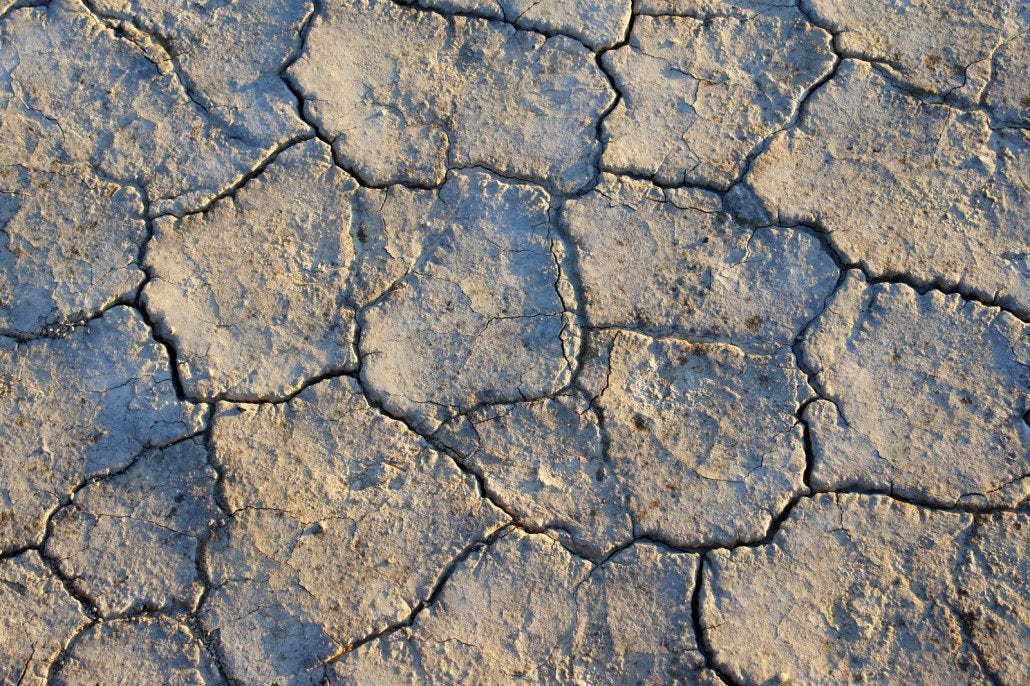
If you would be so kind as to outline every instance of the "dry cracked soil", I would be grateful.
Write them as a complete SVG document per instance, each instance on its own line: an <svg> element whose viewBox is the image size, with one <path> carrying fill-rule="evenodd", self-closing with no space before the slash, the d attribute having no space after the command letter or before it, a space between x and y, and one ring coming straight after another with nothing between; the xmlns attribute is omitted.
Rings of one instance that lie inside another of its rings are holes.
<svg viewBox="0 0 1030 686"><path fill-rule="evenodd" d="M695 684L702 686L843 684L1030 685L1030 5L1024 0L256 0L3 0L0 9L0 684L98 685Z"/></svg>

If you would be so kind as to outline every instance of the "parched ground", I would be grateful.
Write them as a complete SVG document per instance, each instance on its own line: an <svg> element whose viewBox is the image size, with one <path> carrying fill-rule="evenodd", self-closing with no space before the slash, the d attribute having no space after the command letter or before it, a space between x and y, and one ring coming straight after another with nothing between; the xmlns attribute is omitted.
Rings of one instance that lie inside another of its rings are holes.
<svg viewBox="0 0 1030 686"><path fill-rule="evenodd" d="M297 0L0 0L0 684L98 685L773 684L1030 685L1030 5L1020 0Z"/></svg>

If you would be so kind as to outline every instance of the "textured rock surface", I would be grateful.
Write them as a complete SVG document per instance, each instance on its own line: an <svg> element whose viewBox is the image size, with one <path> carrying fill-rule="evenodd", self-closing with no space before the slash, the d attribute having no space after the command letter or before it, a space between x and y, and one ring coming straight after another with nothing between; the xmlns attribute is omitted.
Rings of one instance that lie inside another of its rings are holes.
<svg viewBox="0 0 1030 686"><path fill-rule="evenodd" d="M1018 505L1030 498L1030 427L1025 418L1030 402L1030 337L1024 324L1008 313L935 292L921 296L906 285L866 284L852 272L804 341L802 348L807 367L815 372L814 381L824 399L804 409L811 427L815 462L811 476L816 488L856 487L894 493L939 505Z"/></svg>
<svg viewBox="0 0 1030 686"><path fill-rule="evenodd" d="M746 179L776 221L818 223L848 262L862 265L874 275L891 277L902 273L919 283L959 289L1012 308L1026 316L1030 311L1030 271L1026 243L1028 208L1025 132L992 132L984 112L963 113L942 105L927 104L897 89L866 63L846 59L833 79L812 97L796 128L777 135L753 164Z"/></svg>
<svg viewBox="0 0 1030 686"><path fill-rule="evenodd" d="M206 570L216 589L205 599L201 617L207 630L215 633L230 676L248 683L269 683L280 679L295 683L319 683L321 662L339 653L342 648L407 617L429 595L448 564L464 549L500 526L505 517L476 494L475 483L401 424L370 408L353 379L343 378L318 383L284 405L238 406L220 405L214 420L213 457L224 478L225 501L235 517L213 540L206 553Z"/></svg>
<svg viewBox="0 0 1030 686"><path fill-rule="evenodd" d="M1030 144L1030 14L1026 0L579 0L0 0L0 684L277 686L510 684L759 686L842 683L1025 686L1030 648Z"/></svg>
<svg viewBox="0 0 1030 686"><path fill-rule="evenodd" d="M188 396L199 398L225 397L250 400L281 397L299 388L306 379L354 367L353 314L345 305L348 269L354 254L349 219L354 182L333 163L328 146L314 139L297 144L278 155L265 171L231 197L219 201L207 212L158 223L155 238L148 244L145 265L153 276L144 291L144 302L155 317L158 331L167 336L178 352L179 373Z"/></svg>
<svg viewBox="0 0 1030 686"><path fill-rule="evenodd" d="M305 112L333 142L343 164L369 184L380 185L401 182L425 186L442 184L446 166L484 166L500 173L546 181L567 192L587 186L595 175L594 162L601 149L594 133L599 117L614 97L588 50L563 36L547 39L539 34L515 31L509 24L459 17L448 19L434 13L400 8L389 0L330 2L325 13L315 19L302 57L289 70L305 97Z"/></svg>
<svg viewBox="0 0 1030 686"><path fill-rule="evenodd" d="M579 334L568 309L560 256L563 247L549 224L547 193L528 185L511 183L482 171L456 175L439 191L409 195L424 223L437 224L444 229L425 254L387 294L361 314L362 379L373 398L393 414L403 416L423 429L432 430L451 412L481 404L548 396L568 383Z"/></svg>
<svg viewBox="0 0 1030 686"><path fill-rule="evenodd" d="M795 496L804 492L805 453L794 410L812 393L789 353L756 357L729 345L695 344L672 338L655 339L624 331L615 337L610 355L608 385L598 400L610 438L609 450L614 472L629 493L629 502L639 532L683 546L729 545L763 537L772 519Z"/></svg>
<svg viewBox="0 0 1030 686"><path fill-rule="evenodd" d="M18 556L0 561L0 667L0 677L6 683L39 686L46 683L47 669L59 652L78 630L86 624L87 618L79 604L65 591L60 582L44 564L35 551L28 551Z"/></svg>
<svg viewBox="0 0 1030 686"><path fill-rule="evenodd" d="M201 438L194 438L144 455L124 473L89 484L76 493L73 503L57 513L44 550L78 591L90 599L104 616L174 606L190 609L198 602L203 586L197 568L199 543L219 513L214 500L215 472L207 463L207 454Z"/></svg>
<svg viewBox="0 0 1030 686"><path fill-rule="evenodd" d="M21 344L0 337L0 414L3 418L0 457L6 477L0 488L0 546L4 550L36 544L43 538L46 516L70 495L73 489L90 478L124 468L147 447L164 445L201 429L203 408L177 401L165 349L151 339L149 329L134 310L120 306L61 339L41 339Z"/></svg>
<svg viewBox="0 0 1030 686"><path fill-rule="evenodd" d="M610 171L649 177L663 184L697 184L725 190L744 170L749 153L764 139L793 119L802 96L832 69L834 61L829 34L806 23L800 14L782 12L742 17L719 15L703 20L682 16L640 17L635 21L628 45L604 54L602 60L623 97L603 123L607 142L602 165Z"/></svg>
<svg viewBox="0 0 1030 686"><path fill-rule="evenodd" d="M202 686L222 683L212 658L203 645L185 626L174 620L162 617L145 617L138 619L127 619L93 625L76 638L54 670L52 683L62 686L72 686L94 682L102 676L102 683L123 686L144 683L178 686Z"/></svg>
<svg viewBox="0 0 1030 686"><path fill-rule="evenodd" d="M700 190L664 190L648 183L605 175L596 189L582 198L566 203L562 224L575 245L584 295L584 308L589 325L600 327L626 327L657 332L674 331L699 339L729 342L750 349L771 349L790 344L804 325L816 315L840 276L832 257L811 232L774 227L758 228L738 224L722 211L718 197Z"/></svg>
<svg viewBox="0 0 1030 686"><path fill-rule="evenodd" d="M914 674L920 683L990 684L990 680L955 611L952 576L973 520L966 514L923 510L878 496L825 495L801 503L769 546L711 552L701 604L701 621L709 640L716 646L715 661L742 682L828 684L864 682L888 684L911 683Z"/></svg>

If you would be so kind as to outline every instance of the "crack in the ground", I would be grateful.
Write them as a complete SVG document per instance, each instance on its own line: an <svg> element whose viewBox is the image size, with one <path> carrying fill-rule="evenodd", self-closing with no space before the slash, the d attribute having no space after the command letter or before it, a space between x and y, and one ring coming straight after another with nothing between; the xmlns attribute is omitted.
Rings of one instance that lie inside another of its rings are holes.
<svg viewBox="0 0 1030 686"><path fill-rule="evenodd" d="M424 4L423 0L389 0L399 7L406 10L434 14L449 20L460 17L468 19L488 21L507 25L517 31L540 35L547 39L561 37L570 40L589 52L594 52L584 41L582 37L578 37L568 33L547 29L540 26L530 26L524 23L520 23L521 16L514 19L510 19L504 16L491 15L487 13L474 10L450 9L443 9Z"/></svg>
<svg viewBox="0 0 1030 686"><path fill-rule="evenodd" d="M512 529L511 525L502 525L485 537L468 545L446 564L433 584L429 593L425 598L419 600L409 614L402 619L352 642L341 646L340 652L324 663L329 664L337 661L345 655L371 642L407 628L411 628L419 615L428 607L433 605L459 566L475 553L488 548Z"/></svg>
<svg viewBox="0 0 1030 686"><path fill-rule="evenodd" d="M122 468L91 477L78 484L48 513L40 542L1 553L0 560L11 559L30 550L36 551L54 576L89 615L89 623L70 637L47 670L51 674L85 632L104 620L166 615L186 624L207 649L225 683L231 682L215 637L206 631L196 616L214 586L206 565L207 546L220 524L210 527L199 545L195 563L204 590L193 608L144 608L125 614L102 617L94 600L63 573L46 550L56 514L74 502L75 495L86 486L127 472L148 452L203 436L208 460L218 477L214 497L227 519L233 517L225 499L225 475L212 458L215 403L222 400L239 404L288 403L313 385L346 375L357 383L368 405L381 414L402 424L435 451L447 456L463 474L473 477L479 494L511 520L485 537L470 544L442 568L427 597L420 599L405 618L344 646L325 665L370 642L412 626L420 614L435 602L459 566L473 554L490 546L513 530L547 535L571 555L599 566L635 543L657 542L679 552L698 554L691 605L692 629L705 665L727 684L741 684L716 662L716 652L701 621L700 606L709 551L770 546L799 503L823 495L876 495L926 510L974 514L974 523L987 514L1007 512L1030 514L1030 505L980 507L959 501L949 507L879 489L815 489L811 480L816 461L812 441L812 429L804 417L805 407L824 397L813 370L807 367L799 350L805 336L839 289L848 269L858 269L868 283L902 283L923 294L933 291L1004 311L1026 324L1030 318L967 287L928 282L909 274L876 275L862 262L848 261L833 240L832 232L810 223L758 225L734 213L726 197L745 182L755 159L765 151L774 137L799 125L813 96L833 79L845 58L869 62L893 87L922 101L963 111L985 110L982 93L977 107L960 108L948 100L954 89L943 97L911 90L875 60L841 52L837 33L818 23L803 0L796 6L808 23L832 35L833 66L801 95L787 124L768 135L746 156L741 173L725 188L708 188L696 184L662 185L650 178L622 173L614 175L647 181L661 188L699 188L722 196L725 211L739 223L758 228L776 226L811 231L831 253L841 275L820 309L800 330L789 347L815 396L802 402L795 411L796 422L801 426L806 462L802 480L807 492L792 498L782 510L772 516L764 536L727 545L696 547L678 546L654 535L640 536L634 520L634 536L601 556L590 556L529 522L489 487L488 478L430 432L419 431L408 418L390 413L366 386L361 357L355 368L331 370L304 380L295 391L261 400L233 400L230 395L199 399L188 399L182 387L175 344L171 336L163 335L143 304L141 293L155 275L143 267L146 249L153 236L153 220L145 191L147 231L135 262L146 274L138 288L86 316L37 335L1 334L22 342L62 335L69 328L84 325L121 305L136 310L167 354L175 395L180 401L211 404L202 430L138 453ZM646 16L633 3L622 40L600 50L592 50L574 35L522 26L517 19L489 17L477 13L444 11L398 0L393 0L398 6L451 18L456 16L496 21L549 38L563 36L589 50L615 97L596 119L595 134L599 147L594 163L595 181L581 192L558 194L546 182L488 171L498 177L547 189L551 197L552 258L558 273L555 288L564 310L574 316L584 332L588 331L577 251L561 229L559 217L565 202L592 193L605 170L603 160L606 144L603 124L624 99L613 76L605 69L601 56L629 44L636 16ZM297 115L312 132L281 143L232 184L181 216L206 213L218 202L231 198L291 147L315 137L330 147L333 162L362 188L385 189L397 186L414 190L437 190L441 185L419 186L400 183L375 186L363 182L354 171L341 164L335 145L305 114L306 97L287 71L302 56L314 19L325 10L322 1L316 0L299 33L299 46L278 73L295 100ZM91 15L110 28L126 20L165 51L185 92L194 103L208 112L182 74L165 39L146 33L133 18L101 15L89 0L83 0ZM566 397L578 390L588 346L581 344L573 359L567 359L571 372L569 384L551 394L511 403ZM994 685L1002 680L991 671L972 638L973 632L959 610L949 606L962 628L964 641L971 647L983 671ZM600 394L586 404L597 416L606 461L610 462L610 441L603 411L595 404ZM17 8L42 6L48 3L23 0L12 3L0 16L2 22ZM355 346L359 351L362 333L359 315L355 320ZM466 415L482 407L507 404L487 401L460 413ZM570 306L559 284L568 283L574 301ZM554 239L567 248L563 257L554 250ZM392 285L357 314L391 292ZM444 178L463 170L449 165ZM1014 478L1010 483L1030 477L1026 474Z"/></svg>

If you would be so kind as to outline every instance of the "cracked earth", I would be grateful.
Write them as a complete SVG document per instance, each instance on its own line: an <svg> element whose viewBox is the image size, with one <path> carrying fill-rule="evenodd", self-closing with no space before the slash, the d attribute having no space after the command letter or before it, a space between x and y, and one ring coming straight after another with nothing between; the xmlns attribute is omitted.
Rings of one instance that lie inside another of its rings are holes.
<svg viewBox="0 0 1030 686"><path fill-rule="evenodd" d="M0 0L0 632L0 684L396 685L401 684L1030 684L1030 190L1030 8L1024 0L582 0Z"/></svg>

